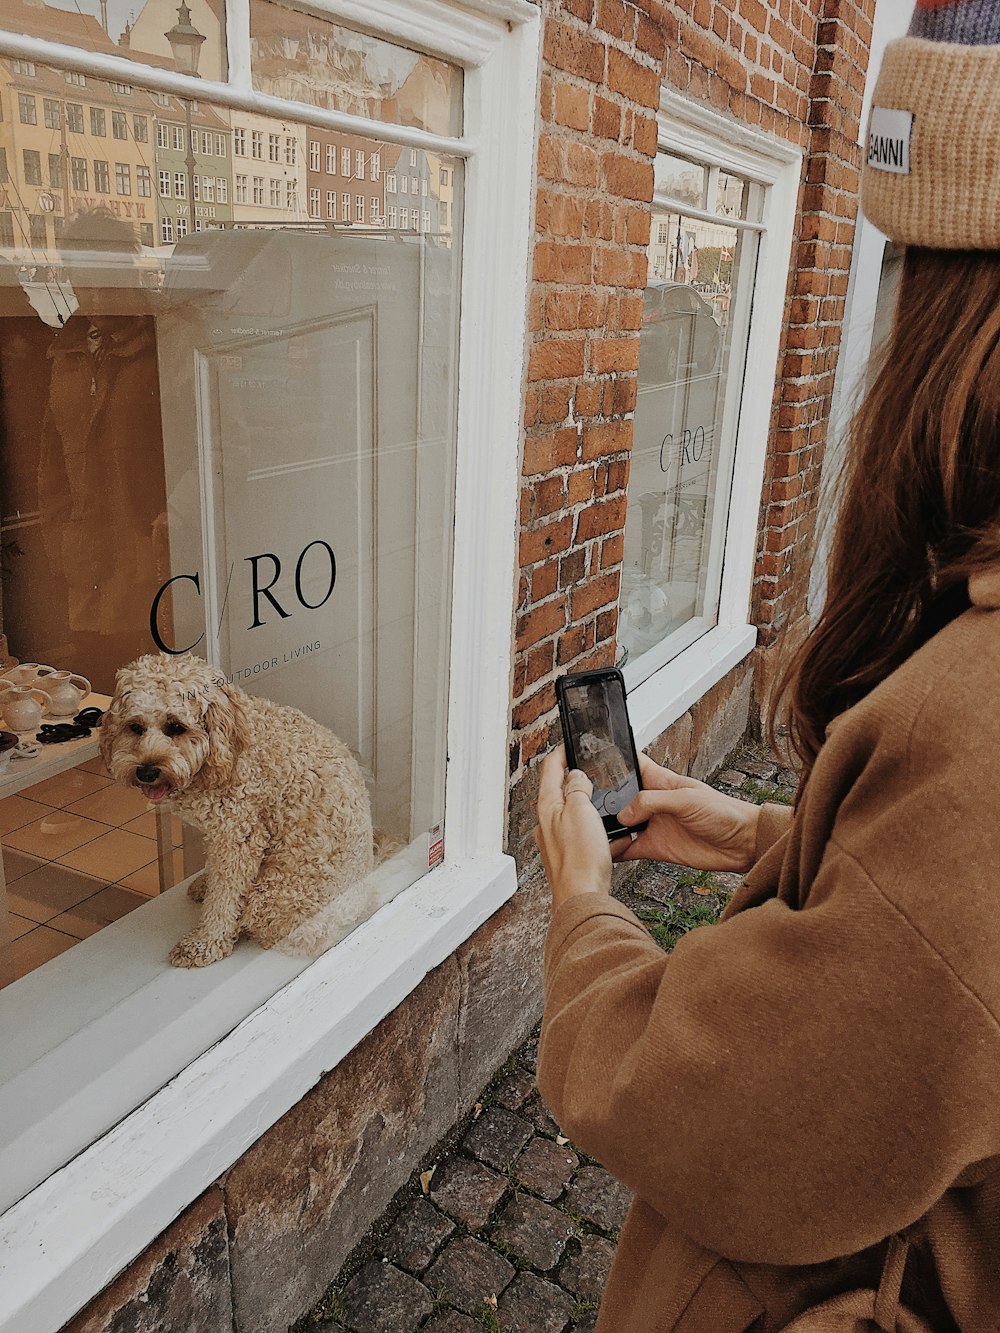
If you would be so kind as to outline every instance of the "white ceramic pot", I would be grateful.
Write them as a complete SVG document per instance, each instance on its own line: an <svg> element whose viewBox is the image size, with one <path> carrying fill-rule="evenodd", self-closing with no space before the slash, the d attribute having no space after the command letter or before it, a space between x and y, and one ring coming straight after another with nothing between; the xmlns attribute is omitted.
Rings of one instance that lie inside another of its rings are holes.
<svg viewBox="0 0 1000 1333"><path fill-rule="evenodd" d="M48 695L48 711L53 718L69 717L78 712L83 701L91 692L91 684L84 676L64 670L53 672L40 682L42 690Z"/></svg>
<svg viewBox="0 0 1000 1333"><path fill-rule="evenodd" d="M42 690L26 685L9 685L0 695L0 705L6 725L12 731L18 733L28 733L36 731L40 725L43 712L48 707L48 697Z"/></svg>
<svg viewBox="0 0 1000 1333"><path fill-rule="evenodd" d="M51 666L30 662L26 662L12 668L3 674L0 680L6 680L16 686L41 686L44 681L55 673L56 669Z"/></svg>

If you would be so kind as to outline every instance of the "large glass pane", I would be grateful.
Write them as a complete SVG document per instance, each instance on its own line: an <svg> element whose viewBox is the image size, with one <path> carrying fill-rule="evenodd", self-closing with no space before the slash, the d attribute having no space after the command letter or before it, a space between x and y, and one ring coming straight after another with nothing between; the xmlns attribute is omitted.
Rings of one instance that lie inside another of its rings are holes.
<svg viewBox="0 0 1000 1333"><path fill-rule="evenodd" d="M721 561L757 243L757 233L654 208L640 342L639 386L629 484L619 626L620 661L627 662L630 687L661 665L695 633L716 620ZM737 177L725 182L725 196L735 197ZM744 199L744 182L738 181L739 199Z"/></svg>
<svg viewBox="0 0 1000 1333"><path fill-rule="evenodd" d="M213 80L226 79L225 5L218 0L124 0L50 0L49 4L33 0L4 0L0 10L0 26L18 32L74 45L91 52L101 52L191 73ZM58 77L85 102L93 81L83 74L59 72ZM117 84L126 112L133 89L125 83ZM172 46L167 34L181 27L180 45ZM197 64L193 69L188 63L186 52L197 52ZM178 12L183 4L187 15Z"/></svg>
<svg viewBox="0 0 1000 1333"><path fill-rule="evenodd" d="M252 65L254 85L262 92L332 110L348 112L389 123L412 126L442 135L459 135L462 130L462 70L447 63L335 23L263 0L251 0Z"/></svg>
<svg viewBox="0 0 1000 1333"><path fill-rule="evenodd" d="M193 650L248 694L291 707L338 735L356 755L369 784L373 821L405 860L401 883L425 870L443 818L453 515L461 164L452 158L249 113L135 93L136 112L150 117L149 141L125 140L107 156L107 188L95 188L96 143L88 128L54 130L39 148L35 128L13 125L0 229L0 648L16 698L0 677L6 729L27 742L87 704L105 706L119 668L145 652ZM19 975L152 900L200 865L200 841L134 786L118 786L100 764L95 732L0 764L0 827L8 883L6 980ZM31 184L23 154L52 146L58 183ZM48 668L73 673L73 686L52 706ZM90 107L116 107L108 85L89 85Z"/></svg>

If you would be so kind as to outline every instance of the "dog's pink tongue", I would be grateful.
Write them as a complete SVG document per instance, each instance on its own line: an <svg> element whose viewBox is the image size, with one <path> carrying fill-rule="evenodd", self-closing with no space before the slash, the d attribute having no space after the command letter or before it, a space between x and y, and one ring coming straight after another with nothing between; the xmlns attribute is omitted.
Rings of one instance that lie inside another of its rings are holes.
<svg viewBox="0 0 1000 1333"><path fill-rule="evenodd" d="M167 782L144 787L144 793L147 799L154 803L161 801L170 791L170 786Z"/></svg>

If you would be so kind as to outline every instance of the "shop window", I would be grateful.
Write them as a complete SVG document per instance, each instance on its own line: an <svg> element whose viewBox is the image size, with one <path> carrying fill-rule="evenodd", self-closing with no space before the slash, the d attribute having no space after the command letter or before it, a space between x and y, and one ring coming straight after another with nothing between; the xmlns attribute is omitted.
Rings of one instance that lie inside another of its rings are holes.
<svg viewBox="0 0 1000 1333"><path fill-rule="evenodd" d="M618 635L620 663L626 664L630 688L642 681L716 622L721 574L764 195L764 189L746 176L723 172L714 165L661 148L656 160L648 277L642 308L638 394L630 469Z"/></svg>
<svg viewBox="0 0 1000 1333"><path fill-rule="evenodd" d="M639 327L639 368L629 473L618 623L618 659L624 671L637 743L645 746L751 652L758 636L750 618L762 484L801 170L801 153L793 146L736 123L663 87L660 96L646 290L632 315Z"/></svg>
<svg viewBox="0 0 1000 1333"><path fill-rule="evenodd" d="M115 196L137 195L130 211L79 202L62 235L48 291L62 318L44 323L15 289L2 309L0 348L0 471L4 532L1 641L14 658L72 672L83 703L107 704L118 669L145 652L195 650L240 688L299 710L340 737L357 755L369 781L374 820L392 846L419 849L406 874L425 872L430 833L443 819L451 534L453 526L458 249L454 235L388 242L376 234L256 227L241 175L230 208L223 179L165 167L157 172L161 197L199 205L157 218L147 203L153 178L146 162L114 162ZM135 790L114 784L96 756L96 735L18 762L16 790L0 782L0 814L8 810L2 849L8 865L7 917L13 928L3 976L15 979L134 911L146 911L200 865L201 842ZM276 222L299 222L298 179L268 181ZM91 158L94 192L109 194L111 163ZM365 195L345 196L342 216L365 222ZM28 708L9 723L32 736L40 723ZM283 156L295 161L297 140L278 126ZM87 160L72 158L74 188L86 185ZM25 149L26 175L40 179L39 153ZM44 245L44 217L30 219L31 244ZM253 176L252 204L264 203L265 179ZM169 150L185 142L183 125L169 126ZM309 217L321 217L321 191L308 195ZM193 131L190 143L203 151L209 136ZM106 90L91 79L95 101Z"/></svg>

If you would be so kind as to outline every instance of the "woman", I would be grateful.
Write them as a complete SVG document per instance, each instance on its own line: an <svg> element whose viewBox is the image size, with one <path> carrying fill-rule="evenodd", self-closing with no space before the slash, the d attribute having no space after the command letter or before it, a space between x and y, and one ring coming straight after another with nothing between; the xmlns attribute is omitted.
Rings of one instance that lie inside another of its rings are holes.
<svg viewBox="0 0 1000 1333"><path fill-rule="evenodd" d="M1000 1331L1000 849L1000 209L1000 6L982 0L963 28L964 3L919 8L908 37L889 46L876 92L872 134L902 133L909 171L895 171L896 153L871 152L862 194L867 215L907 249L893 333L883 365L854 424L824 611L783 681L790 733L803 767L795 809L749 806L643 760L644 791L619 817L627 824L650 820L644 833L609 850L583 774L564 774L558 753L542 765L538 838L553 894L538 1084L563 1131L635 1190L598 1321L598 1333L775 1333L779 1330ZM612 855L749 872L718 923L688 933L667 956L609 892ZM961 124L975 129L976 152L956 153Z"/></svg>

